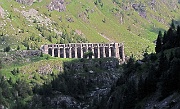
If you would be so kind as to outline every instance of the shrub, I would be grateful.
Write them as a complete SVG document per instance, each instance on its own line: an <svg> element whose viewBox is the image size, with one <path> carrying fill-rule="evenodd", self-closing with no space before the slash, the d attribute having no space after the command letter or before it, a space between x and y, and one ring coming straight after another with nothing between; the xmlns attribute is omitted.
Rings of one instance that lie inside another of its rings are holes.
<svg viewBox="0 0 180 109"><path fill-rule="evenodd" d="M4 52L9 52L11 49L9 45L8 47L6 47L4 48Z"/></svg>

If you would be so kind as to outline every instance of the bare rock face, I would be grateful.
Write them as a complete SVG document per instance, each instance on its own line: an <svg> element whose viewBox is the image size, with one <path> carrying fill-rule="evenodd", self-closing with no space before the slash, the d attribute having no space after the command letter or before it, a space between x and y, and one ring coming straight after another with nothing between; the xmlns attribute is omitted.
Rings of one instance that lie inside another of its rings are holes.
<svg viewBox="0 0 180 109"><path fill-rule="evenodd" d="M146 18L146 9L144 8L146 8L144 4L138 3L140 4L133 4L132 6L134 10L138 12L141 17Z"/></svg>
<svg viewBox="0 0 180 109"><path fill-rule="evenodd" d="M18 2L22 4L28 5L32 5L33 3L37 1L40 2L43 0L16 0L16 2Z"/></svg>
<svg viewBox="0 0 180 109"><path fill-rule="evenodd" d="M31 5L33 4L34 0L15 0L18 2L22 4Z"/></svg>
<svg viewBox="0 0 180 109"><path fill-rule="evenodd" d="M65 11L66 7L65 5L65 1L63 0L52 0L52 2L48 5L48 9L52 11L52 10L56 10L60 12Z"/></svg>
<svg viewBox="0 0 180 109"><path fill-rule="evenodd" d="M60 75L55 79L53 81L51 85L54 89L52 91L52 96L42 96L37 94L32 101L29 106L31 106L28 108L38 108L40 104L46 103L45 104L45 106L51 106L48 108L57 109L96 109L96 108L102 99L110 93L111 89L111 87L115 84L118 79L120 75L118 68L117 70L118 64L118 59L113 58L111 59L95 60L91 59L87 60L88 59L82 59L78 61L76 60L67 62L63 62L63 67L64 73ZM41 71L45 71L44 73L49 70L51 66L47 64L47 65L41 67ZM61 66L57 64L57 66L55 67ZM39 101L38 103L35 101ZM54 87L59 87L57 88Z"/></svg>
<svg viewBox="0 0 180 109"><path fill-rule="evenodd" d="M24 57L29 57L40 56L41 52L42 51L36 50L24 50L22 51L16 51L15 56Z"/></svg>

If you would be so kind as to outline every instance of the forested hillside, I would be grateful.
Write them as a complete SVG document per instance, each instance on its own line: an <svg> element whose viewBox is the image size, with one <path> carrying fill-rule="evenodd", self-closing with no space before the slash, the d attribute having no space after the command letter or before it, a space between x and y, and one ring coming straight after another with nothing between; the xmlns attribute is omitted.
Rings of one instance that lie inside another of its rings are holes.
<svg viewBox="0 0 180 109"><path fill-rule="evenodd" d="M98 108L99 109L150 109L154 108L161 109L179 109L180 107L180 69L179 71L180 63L180 44L179 46L180 39L179 30L179 26L176 27L172 21L171 27L167 31L162 34L160 30L157 40L156 45L155 51L156 49L156 54L153 53L149 55L145 52L144 55L144 59L142 60L136 61L132 58L130 59L128 63L124 65L124 71L120 77L119 78L116 84L112 87L111 91L107 97L102 101L101 102Z"/></svg>

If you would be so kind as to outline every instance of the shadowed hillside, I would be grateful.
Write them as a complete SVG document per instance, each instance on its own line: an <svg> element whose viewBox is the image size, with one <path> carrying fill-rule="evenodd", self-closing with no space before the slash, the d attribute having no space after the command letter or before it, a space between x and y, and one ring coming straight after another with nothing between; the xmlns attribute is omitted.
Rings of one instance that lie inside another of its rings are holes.
<svg viewBox="0 0 180 109"><path fill-rule="evenodd" d="M162 34L160 30L157 40L155 50L156 50L156 54L152 54L148 55L145 51L143 60L140 60L136 61L132 58L128 60L130 61L125 65L124 66L124 72L119 78L116 83L116 85L111 88L111 92L109 94L99 105L98 109L157 109L179 109L180 107L180 69L179 71L180 63L180 33L179 35L180 27L178 26L176 27L172 21L171 27L167 31Z"/></svg>
<svg viewBox="0 0 180 109"><path fill-rule="evenodd" d="M9 56L10 61L6 61L7 59L1 60L0 85L1 83L0 90L0 107L2 108L4 107L12 109L37 108L43 109L46 108L73 108L96 107L102 98L108 94L110 90L112 85L116 82L120 74L119 72L122 70L119 66L119 62L116 58L93 59L61 59L48 57L48 55L45 55L41 58L39 54L33 56L30 54L29 56L23 57L23 53L19 53L20 57L17 57L11 60ZM20 58L22 61L18 65L14 62L17 62L16 58ZM9 63L9 66L4 66L5 63ZM25 61L29 59L30 62ZM5 90L9 87L8 91Z"/></svg>

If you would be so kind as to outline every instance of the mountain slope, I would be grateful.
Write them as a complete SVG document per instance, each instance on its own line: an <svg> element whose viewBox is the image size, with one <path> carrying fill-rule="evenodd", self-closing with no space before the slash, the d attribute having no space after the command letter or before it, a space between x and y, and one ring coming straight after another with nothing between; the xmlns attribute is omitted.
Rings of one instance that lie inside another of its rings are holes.
<svg viewBox="0 0 180 109"><path fill-rule="evenodd" d="M154 46L153 42L159 30L165 30L170 25L166 22L171 22L172 19L179 20L179 5L177 0L168 0L164 1L158 0L150 0L152 1L144 0L125 0L90 0L86 1L78 0L62 0L58 1L54 0L48 0L36 1L34 2L30 0L25 2L22 0L17 0L17 2L13 0L0 0L0 5L4 11L0 13L4 13L0 20L1 28L0 32L1 34L1 43L0 48L2 49L7 46L11 46L11 48L16 49L19 44L21 49L26 49L28 46L32 49L38 49L42 44L51 43L59 43L82 42L100 42L98 43L107 42L125 42L125 51L127 55L133 54L137 57L140 57L142 50L145 50L148 46L149 52L154 51Z"/></svg>

